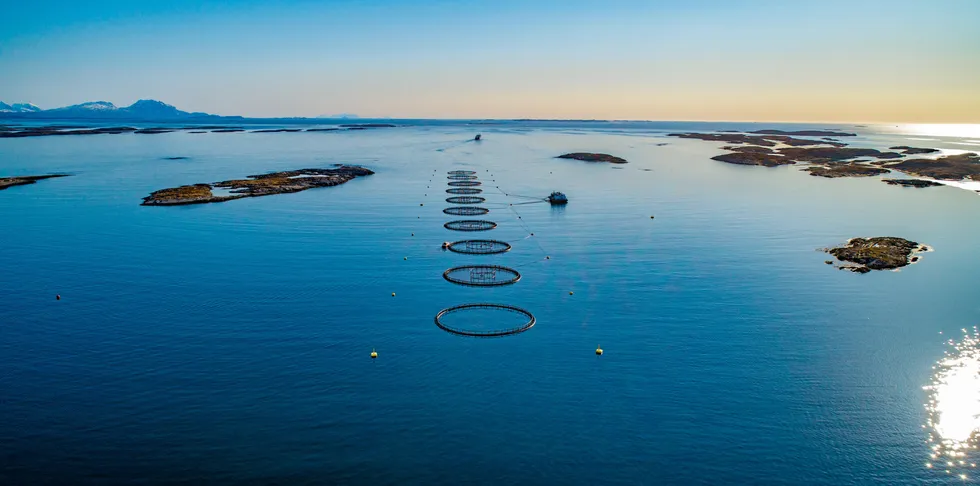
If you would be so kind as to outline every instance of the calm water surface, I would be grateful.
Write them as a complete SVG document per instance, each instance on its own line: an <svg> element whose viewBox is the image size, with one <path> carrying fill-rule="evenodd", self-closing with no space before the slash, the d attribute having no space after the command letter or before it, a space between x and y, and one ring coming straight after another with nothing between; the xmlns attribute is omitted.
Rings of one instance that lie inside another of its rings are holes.
<svg viewBox="0 0 980 486"><path fill-rule="evenodd" d="M720 144L664 137L669 130L714 129L687 123L595 129L595 124L510 124L495 126L435 125L341 133L181 133L0 140L0 176L68 171L75 176L0 191L0 484L59 484L148 482L446 484L770 484L961 483L980 478L969 442L980 412L976 342L960 330L980 323L979 195L959 188L903 189L871 179L812 178L793 167L741 167L710 161ZM166 208L138 206L142 197L159 188L338 163L360 163L378 172L338 187L217 204ZM492 257L441 251L441 242L470 236L445 229L446 170L476 169L497 229L477 235L511 242L513 251ZM899 271L859 275L833 270L818 250L855 236L903 236L935 247L921 262ZM433 317L443 307L482 300L521 306L533 312L538 324L523 334L489 340L453 336L434 326ZM450 266L481 262L512 266L524 276L516 285L492 289L455 286L441 277ZM973 137L934 137L869 126L853 144L879 148L897 144L968 150ZM623 167L551 159L568 151L610 152L631 161ZM527 203L556 189L572 200L565 209ZM948 443L936 453L945 436L956 439L954 468L946 465ZM963 350L960 361L944 359L948 338ZM467 142L479 129L483 142Z"/></svg>

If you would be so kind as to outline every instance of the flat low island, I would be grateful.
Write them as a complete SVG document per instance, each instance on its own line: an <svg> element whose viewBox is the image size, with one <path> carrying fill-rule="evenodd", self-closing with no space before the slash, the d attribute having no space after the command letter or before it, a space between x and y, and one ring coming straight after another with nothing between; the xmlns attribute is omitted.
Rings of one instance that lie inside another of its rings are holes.
<svg viewBox="0 0 980 486"><path fill-rule="evenodd" d="M47 174L49 175L27 176L0 177L0 191L14 186L35 184L38 181L51 178L66 177L70 174Z"/></svg>
<svg viewBox="0 0 980 486"><path fill-rule="evenodd" d="M228 180L211 184L202 183L158 190L143 199L143 206L167 206L223 202L236 199L298 192L314 188L335 186L348 182L356 177L375 174L371 170L358 166L341 166L331 169L303 169L248 176L247 179ZM216 188L231 190L229 195L215 195L212 190Z"/></svg>
<svg viewBox="0 0 980 486"><path fill-rule="evenodd" d="M568 153L555 157L562 159L570 159L591 162L604 162L616 164L626 164L628 160L608 154L600 153Z"/></svg>
<svg viewBox="0 0 980 486"><path fill-rule="evenodd" d="M823 250L845 263L837 268L858 273L867 273L873 270L889 270L901 268L919 260L917 253L929 251L929 247L913 241L896 237L873 237L869 238L853 238L847 241L844 245Z"/></svg>

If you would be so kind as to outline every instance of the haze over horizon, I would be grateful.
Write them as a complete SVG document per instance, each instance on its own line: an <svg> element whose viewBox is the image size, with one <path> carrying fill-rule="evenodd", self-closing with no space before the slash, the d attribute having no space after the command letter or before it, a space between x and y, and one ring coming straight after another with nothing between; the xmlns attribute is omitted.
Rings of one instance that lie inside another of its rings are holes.
<svg viewBox="0 0 980 486"><path fill-rule="evenodd" d="M949 0L929 3L910 1L819 2L721 1L544 1L529 5L516 1L486 2L331 1L245 2L127 2L111 0L85 3L0 4L5 25L0 38L0 101L33 103L45 109L102 99L123 107L139 99L154 98L188 111L255 117L316 116L326 113L355 113L362 117L425 118L540 118L745 121L980 123L980 36L973 25L980 16L980 2Z"/></svg>

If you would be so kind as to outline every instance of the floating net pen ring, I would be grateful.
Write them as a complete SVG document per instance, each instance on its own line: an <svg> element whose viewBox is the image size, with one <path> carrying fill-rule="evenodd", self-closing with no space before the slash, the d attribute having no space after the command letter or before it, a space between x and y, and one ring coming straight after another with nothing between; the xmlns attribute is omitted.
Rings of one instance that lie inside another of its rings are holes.
<svg viewBox="0 0 980 486"><path fill-rule="evenodd" d="M494 240L475 239L473 240L464 240L453 242L446 246L446 249L457 253L470 254L496 254L508 252L513 248L510 244L502 241Z"/></svg>
<svg viewBox="0 0 980 486"><path fill-rule="evenodd" d="M475 204L482 203L486 201L486 199L482 197L472 196L456 196L454 197L450 197L446 199L446 202L453 204Z"/></svg>
<svg viewBox="0 0 980 486"><path fill-rule="evenodd" d="M517 270L506 267L494 265L467 265L450 268L443 273L443 276L447 281L461 285L485 287L509 285L515 283L521 279L521 275Z"/></svg>
<svg viewBox="0 0 980 486"><path fill-rule="evenodd" d="M449 207L444 209L443 211L445 214L462 216L471 216L484 215L490 212L488 208L478 207L458 206L460 207Z"/></svg>
<svg viewBox="0 0 980 486"><path fill-rule="evenodd" d="M501 336L520 333L525 331L533 327L536 321L535 317L528 311L519 307L501 304L477 303L472 304L465 304L449 307L440 311L435 317L435 324L442 329L450 333L467 336L482 337L488 337ZM480 330L451 325L446 323L443 318L449 315L457 313L464 313L469 310L496 310L518 314L522 316L526 319L523 323L517 326L509 328L490 330Z"/></svg>
<svg viewBox="0 0 980 486"><path fill-rule="evenodd" d="M452 175L475 175L477 171L467 170L454 170L452 171L448 171L447 174Z"/></svg>
<svg viewBox="0 0 980 486"><path fill-rule="evenodd" d="M478 181L451 181L447 183L448 186L461 187L473 187L482 185L482 183Z"/></svg>
<svg viewBox="0 0 980 486"><path fill-rule="evenodd" d="M479 194L483 192L483 190L474 188L466 187L458 188L460 187L455 187L446 190L446 193L453 194Z"/></svg>
<svg viewBox="0 0 980 486"><path fill-rule="evenodd" d="M474 175L453 174L448 176L447 175L447 179L452 180L474 180L478 179L478 177Z"/></svg>
<svg viewBox="0 0 980 486"><path fill-rule="evenodd" d="M486 231L491 230L497 227L497 223L485 220L454 220L443 224L446 229L457 231Z"/></svg>

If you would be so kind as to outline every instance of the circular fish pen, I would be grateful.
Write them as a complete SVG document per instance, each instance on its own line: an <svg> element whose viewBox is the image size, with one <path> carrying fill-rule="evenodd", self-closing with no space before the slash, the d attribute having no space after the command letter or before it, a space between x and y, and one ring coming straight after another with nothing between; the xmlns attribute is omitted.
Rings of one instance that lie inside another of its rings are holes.
<svg viewBox="0 0 980 486"><path fill-rule="evenodd" d="M484 190L480 189L465 187L460 188L451 188L446 190L446 193L453 194L480 194Z"/></svg>
<svg viewBox="0 0 980 486"><path fill-rule="evenodd" d="M483 215L488 213L491 211L489 209L481 207L475 207L461 206L459 207L449 207L444 209L443 211L445 214L462 216L472 216Z"/></svg>
<svg viewBox="0 0 980 486"><path fill-rule="evenodd" d="M461 175L457 174L455 175L451 175L447 176L447 179L454 180L474 180L478 179L478 177L474 175Z"/></svg>
<svg viewBox="0 0 980 486"><path fill-rule="evenodd" d="M444 228L455 231L486 231L491 230L497 227L497 223L485 220L457 220L453 221L450 221L444 224Z"/></svg>
<svg viewBox="0 0 980 486"><path fill-rule="evenodd" d="M536 321L534 316L528 311L519 307L503 304L475 303L458 305L441 310L435 317L435 322L437 326L446 331L458 335L478 337L489 337L502 336L521 333L533 327ZM513 325L501 327L503 313L515 314L520 317L514 320Z"/></svg>
<svg viewBox="0 0 980 486"><path fill-rule="evenodd" d="M482 185L482 183L478 181L451 181L447 183L448 186L461 187L473 187Z"/></svg>
<svg viewBox="0 0 980 486"><path fill-rule="evenodd" d="M475 240L463 240L450 243L445 249L458 253L469 254L498 254L507 252L511 250L512 246L508 243L497 240L473 239Z"/></svg>
<svg viewBox="0 0 980 486"><path fill-rule="evenodd" d="M443 277L448 281L460 285L482 287L487 287L509 285L515 283L521 279L521 275L517 270L506 267L494 265L468 265L450 268L443 273Z"/></svg>
<svg viewBox="0 0 980 486"><path fill-rule="evenodd" d="M450 197L446 199L446 202L453 204L475 204L482 203L486 201L486 199L482 197L472 196L456 196L454 197Z"/></svg>
<svg viewBox="0 0 980 486"><path fill-rule="evenodd" d="M452 171L448 171L447 174L452 175L475 175L477 171L467 170L454 170Z"/></svg>

